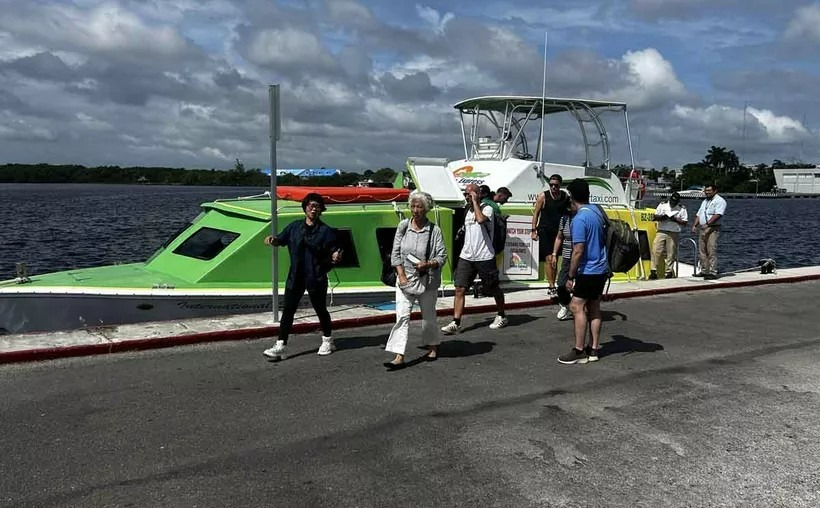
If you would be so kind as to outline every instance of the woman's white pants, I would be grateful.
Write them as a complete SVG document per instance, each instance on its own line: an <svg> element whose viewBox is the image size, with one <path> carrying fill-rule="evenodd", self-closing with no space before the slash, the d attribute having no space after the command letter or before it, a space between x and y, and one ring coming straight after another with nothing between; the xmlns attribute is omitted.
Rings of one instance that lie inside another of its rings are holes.
<svg viewBox="0 0 820 508"><path fill-rule="evenodd" d="M404 355L408 339L408 332L413 303L418 302L422 315L422 338L424 345L438 345L440 341L439 336L439 330L436 319L437 288L432 288L419 295L407 295L396 287L396 322L391 331L386 347L387 352Z"/></svg>

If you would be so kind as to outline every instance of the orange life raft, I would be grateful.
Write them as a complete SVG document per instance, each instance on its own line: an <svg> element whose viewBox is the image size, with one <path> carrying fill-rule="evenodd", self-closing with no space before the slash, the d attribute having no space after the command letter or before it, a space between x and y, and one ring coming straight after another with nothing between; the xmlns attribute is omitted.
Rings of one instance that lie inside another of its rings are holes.
<svg viewBox="0 0 820 508"><path fill-rule="evenodd" d="M331 204L404 201L408 198L410 192L408 189L367 187L326 187L278 186L276 192L278 199L301 202L308 193L318 193L325 199L326 203Z"/></svg>

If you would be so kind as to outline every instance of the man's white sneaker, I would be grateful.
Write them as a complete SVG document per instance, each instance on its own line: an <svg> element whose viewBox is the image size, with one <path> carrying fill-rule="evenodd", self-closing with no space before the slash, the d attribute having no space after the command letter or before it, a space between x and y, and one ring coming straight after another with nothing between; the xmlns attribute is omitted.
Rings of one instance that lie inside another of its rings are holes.
<svg viewBox="0 0 820 508"><path fill-rule="evenodd" d="M557 319L561 321L573 319L573 314L569 309L568 307L561 305L560 304L560 309L557 314Z"/></svg>
<svg viewBox="0 0 820 508"><path fill-rule="evenodd" d="M507 326L508 325L508 321L506 317L503 317L499 315L497 315L489 326L490 329L499 329Z"/></svg>
<svg viewBox="0 0 820 508"><path fill-rule="evenodd" d="M277 340L274 346L270 348L263 351L263 355L269 358L274 359L278 359L280 360L285 358L286 349L287 347L283 340Z"/></svg>
<svg viewBox="0 0 820 508"><path fill-rule="evenodd" d="M450 335L460 333L462 329L461 325L458 324L454 321L452 321L445 326L440 329L445 334Z"/></svg>
<svg viewBox="0 0 820 508"><path fill-rule="evenodd" d="M329 337L322 336L322 342L318 351L318 355L324 356L329 355L336 350L333 338Z"/></svg>

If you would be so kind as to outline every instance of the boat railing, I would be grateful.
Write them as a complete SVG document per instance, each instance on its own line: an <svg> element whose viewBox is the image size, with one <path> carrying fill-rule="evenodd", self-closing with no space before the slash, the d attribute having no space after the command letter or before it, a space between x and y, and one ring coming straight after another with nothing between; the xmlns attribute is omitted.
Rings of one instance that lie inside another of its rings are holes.
<svg viewBox="0 0 820 508"><path fill-rule="evenodd" d="M679 254L680 252L680 247L683 242L691 243L692 247L693 247L694 261L693 275L698 273L699 258L698 253L698 246L693 238L683 238L677 245L676 261L675 272L676 276L680 276L680 270L679 272L680 262Z"/></svg>
<svg viewBox="0 0 820 508"><path fill-rule="evenodd" d="M217 199L213 202L218 202L238 200L245 200L260 199L264 198L266 199L270 199L270 191L264 191L263 193L249 196L240 196L236 198L227 198Z"/></svg>

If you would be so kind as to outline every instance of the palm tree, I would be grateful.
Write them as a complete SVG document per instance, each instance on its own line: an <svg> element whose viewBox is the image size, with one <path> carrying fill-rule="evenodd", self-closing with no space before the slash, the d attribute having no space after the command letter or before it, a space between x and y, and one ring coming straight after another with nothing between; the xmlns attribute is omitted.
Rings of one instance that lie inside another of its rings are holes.
<svg viewBox="0 0 820 508"><path fill-rule="evenodd" d="M712 145L703 160L703 163L715 169L719 170L723 168L725 163L726 157L726 149L723 147L719 147Z"/></svg>
<svg viewBox="0 0 820 508"><path fill-rule="evenodd" d="M726 172L734 172L739 170L740 166L739 159L734 150L730 150L725 154L724 164L724 168Z"/></svg>

